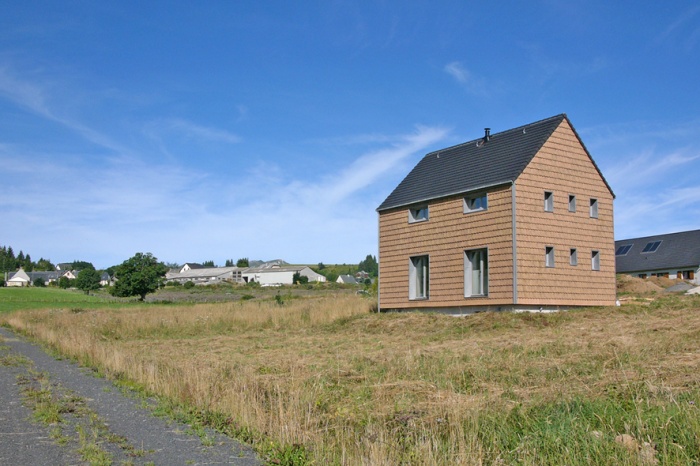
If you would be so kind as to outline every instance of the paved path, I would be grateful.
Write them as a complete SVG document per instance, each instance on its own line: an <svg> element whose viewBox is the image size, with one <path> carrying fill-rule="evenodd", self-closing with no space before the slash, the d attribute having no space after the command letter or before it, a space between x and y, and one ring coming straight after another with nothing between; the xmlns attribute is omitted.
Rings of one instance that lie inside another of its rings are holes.
<svg viewBox="0 0 700 466"><path fill-rule="evenodd" d="M189 426L155 417L140 399L127 397L110 381L90 375L90 371L67 361L54 359L37 346L18 337L7 329L0 328L0 465L67 465L88 464L88 460L99 454L113 465L209 465L213 464L260 465L260 461L252 450L214 431L206 431L203 441L198 435L188 434ZM51 393L58 404L62 403L62 422L50 425L34 420L30 402L22 401L29 389L34 393ZM98 453L89 451L90 446L96 446Z"/></svg>

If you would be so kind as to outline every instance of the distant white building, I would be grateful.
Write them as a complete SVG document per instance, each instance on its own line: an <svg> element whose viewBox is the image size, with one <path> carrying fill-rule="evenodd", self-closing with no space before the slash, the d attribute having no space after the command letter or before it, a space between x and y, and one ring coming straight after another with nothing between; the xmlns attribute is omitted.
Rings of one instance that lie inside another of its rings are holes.
<svg viewBox="0 0 700 466"><path fill-rule="evenodd" d="M31 285L31 279L21 267L18 271L13 274L6 282L7 286L16 287L23 287Z"/></svg>
<svg viewBox="0 0 700 466"><path fill-rule="evenodd" d="M190 281L196 284L213 284L225 280L237 283L243 283L242 272L247 269L236 267L198 267L191 268L192 264L187 264L178 272L170 272L166 273L166 281L173 281L183 283ZM186 271L184 267L188 267Z"/></svg>
<svg viewBox="0 0 700 466"><path fill-rule="evenodd" d="M336 281L337 283L346 284L357 284L357 280L351 275L340 275Z"/></svg>
<svg viewBox="0 0 700 466"><path fill-rule="evenodd" d="M269 268L248 268L243 273L243 280L246 282L256 282L262 285L289 285L293 284L293 277L296 272L308 278L309 282L326 282L326 277L315 272L307 266L274 266Z"/></svg>

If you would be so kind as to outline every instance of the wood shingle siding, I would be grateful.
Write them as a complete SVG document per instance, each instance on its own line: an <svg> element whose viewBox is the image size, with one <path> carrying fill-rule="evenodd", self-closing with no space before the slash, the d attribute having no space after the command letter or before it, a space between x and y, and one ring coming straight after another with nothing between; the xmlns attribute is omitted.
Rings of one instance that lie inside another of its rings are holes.
<svg viewBox="0 0 700 466"><path fill-rule="evenodd" d="M516 181L517 200L516 205L518 288L518 302L522 304L543 305L612 305L615 300L615 265L613 227L613 196L578 140L568 122L564 119ZM554 195L554 212L545 212L542 203L543 190L553 191ZM553 246L555 250L555 268L545 268L544 251L545 246ZM591 253L594 249L600 252L600 271L591 271ZM589 214L589 203L591 198L598 199L598 218L591 218ZM572 213L568 209L568 194L577 195L577 211ZM569 266L569 250L576 247L578 254L578 266Z"/></svg>

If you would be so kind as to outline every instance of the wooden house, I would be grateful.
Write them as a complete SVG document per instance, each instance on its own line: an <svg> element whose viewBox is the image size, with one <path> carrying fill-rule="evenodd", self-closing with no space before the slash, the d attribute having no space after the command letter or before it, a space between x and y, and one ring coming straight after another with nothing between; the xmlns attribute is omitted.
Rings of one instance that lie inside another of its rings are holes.
<svg viewBox="0 0 700 466"><path fill-rule="evenodd" d="M379 216L379 310L416 309L463 313L485 310L550 310L578 306L613 305L616 299L613 218L613 192L567 117L563 114L492 135L488 128L481 138L427 154L377 209Z"/></svg>

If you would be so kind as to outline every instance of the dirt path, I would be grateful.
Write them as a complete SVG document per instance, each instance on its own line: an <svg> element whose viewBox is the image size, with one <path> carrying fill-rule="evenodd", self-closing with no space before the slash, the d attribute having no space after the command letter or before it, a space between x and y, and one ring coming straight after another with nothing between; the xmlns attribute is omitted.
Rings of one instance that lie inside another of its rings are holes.
<svg viewBox="0 0 700 466"><path fill-rule="evenodd" d="M252 450L214 431L198 430L196 436L190 426L155 417L142 399L126 396L110 381L93 376L90 371L64 360L58 360L46 354L41 348L18 337L6 329L0 329L0 465L61 465L84 464L145 465L201 465L208 464L260 465L260 461Z"/></svg>

